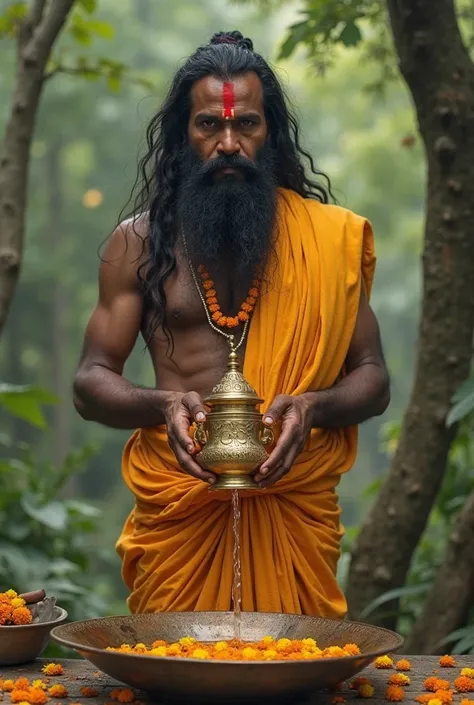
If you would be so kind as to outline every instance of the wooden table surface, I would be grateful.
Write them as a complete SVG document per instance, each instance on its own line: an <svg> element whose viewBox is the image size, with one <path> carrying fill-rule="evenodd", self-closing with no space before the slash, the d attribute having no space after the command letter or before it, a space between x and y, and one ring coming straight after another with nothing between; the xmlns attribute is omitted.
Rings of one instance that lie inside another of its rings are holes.
<svg viewBox="0 0 474 705"><path fill-rule="evenodd" d="M94 705L111 703L110 690L121 685L108 676L98 671L95 666L82 659L61 659L54 661L64 666L64 675L50 678L50 683L60 683L66 686L70 696L60 701L56 698L51 698L52 705L70 705L75 702L84 705ZM456 657L456 668L439 668L438 657L428 656L409 656L412 668L408 674L411 680L410 686L405 688L405 703L414 703L417 695L424 692L423 683L426 678L434 673L440 678L453 682L463 667L474 667L474 656ZM371 679L375 687L375 696L368 701L368 705L379 705L388 703L384 697L388 677L395 670L380 670L371 666L360 674ZM40 670L48 660L39 659L32 663L17 667L0 667L0 677L4 679L25 677L32 680L45 677ZM335 695L322 693L315 696L314 704L329 705ZM82 686L89 686L98 691L98 696L86 699L79 691ZM461 694L455 693L452 704L459 704L464 696L474 703L474 693ZM337 694L346 698L348 702L356 699L356 694L345 686L343 691ZM142 703L151 702L144 693L137 693L137 700ZM10 705L10 695L4 692L2 705ZM397 655L396 660L404 657ZM364 702L358 699L358 703Z"/></svg>

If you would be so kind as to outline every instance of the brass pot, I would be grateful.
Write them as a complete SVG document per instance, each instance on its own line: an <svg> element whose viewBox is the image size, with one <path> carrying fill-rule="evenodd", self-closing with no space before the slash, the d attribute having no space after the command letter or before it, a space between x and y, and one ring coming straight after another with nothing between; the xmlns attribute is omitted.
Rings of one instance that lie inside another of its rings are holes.
<svg viewBox="0 0 474 705"><path fill-rule="evenodd" d="M199 464L217 475L217 482L210 487L214 490L231 489L255 489L259 487L252 476L268 456L265 447L273 442L273 431L262 424L262 416L256 408L263 402L249 384L240 370L237 353L232 350L229 356L228 371L204 401L211 409L205 421L197 425L195 440L202 446L202 450L197 454L196 459Z"/></svg>

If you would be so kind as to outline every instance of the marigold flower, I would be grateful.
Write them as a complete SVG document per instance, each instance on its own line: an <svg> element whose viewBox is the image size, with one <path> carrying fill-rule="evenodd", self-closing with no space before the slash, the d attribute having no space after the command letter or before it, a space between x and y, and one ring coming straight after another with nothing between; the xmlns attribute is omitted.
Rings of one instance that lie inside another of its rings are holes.
<svg viewBox="0 0 474 705"><path fill-rule="evenodd" d="M12 614L12 608L10 602L0 602L0 625L4 625L11 620Z"/></svg>
<svg viewBox="0 0 474 705"><path fill-rule="evenodd" d="M45 675L50 676L64 675L64 670L63 665L51 662L43 666L42 671Z"/></svg>
<svg viewBox="0 0 474 705"><path fill-rule="evenodd" d="M343 648L346 653L350 655L359 655L360 651L359 647L355 644L351 643L347 644L345 644Z"/></svg>
<svg viewBox="0 0 474 705"><path fill-rule="evenodd" d="M30 683L28 679L24 677L20 677L22 678L17 679L14 684L14 688L20 690L24 690L30 687Z"/></svg>
<svg viewBox="0 0 474 705"><path fill-rule="evenodd" d="M411 670L411 664L409 660L407 659L400 659L396 664L396 669L400 671L407 671Z"/></svg>
<svg viewBox="0 0 474 705"><path fill-rule="evenodd" d="M14 690L15 684L13 680L11 679L7 679L3 681L3 685L2 687L3 691L8 692L10 692Z"/></svg>
<svg viewBox="0 0 474 705"><path fill-rule="evenodd" d="M429 676L424 682L424 688L429 691L435 692L439 690L448 690L450 685L448 681L440 679L435 676Z"/></svg>
<svg viewBox="0 0 474 705"><path fill-rule="evenodd" d="M349 689L356 690L361 686L361 685L366 684L372 685L372 681L368 678L360 676L359 676L355 678L349 683Z"/></svg>
<svg viewBox="0 0 474 705"><path fill-rule="evenodd" d="M454 680L454 685L455 689L459 692L474 692L474 679L470 678L466 676L460 676Z"/></svg>
<svg viewBox="0 0 474 705"><path fill-rule="evenodd" d="M410 677L403 673L395 673L389 676L388 683L389 685L406 686L410 685Z"/></svg>
<svg viewBox="0 0 474 705"><path fill-rule="evenodd" d="M206 298L216 297L217 293L215 289L208 289L206 293Z"/></svg>
<svg viewBox="0 0 474 705"><path fill-rule="evenodd" d="M220 307L218 303L213 303L208 306L210 313L214 313L219 310Z"/></svg>
<svg viewBox="0 0 474 705"><path fill-rule="evenodd" d="M84 686L80 688L80 692L83 697L95 697L98 695L98 691L96 689L86 686Z"/></svg>
<svg viewBox="0 0 474 705"><path fill-rule="evenodd" d="M12 589L8 589L5 594L9 599L13 599L18 597L18 596L17 592Z"/></svg>
<svg viewBox="0 0 474 705"><path fill-rule="evenodd" d="M218 302L218 301L217 297L213 296L209 297L207 297L207 303L208 305L213 304L217 304Z"/></svg>
<svg viewBox="0 0 474 705"><path fill-rule="evenodd" d="M44 690L46 690L47 687L45 682L44 681L40 679L37 679L32 681L31 686L33 688Z"/></svg>
<svg viewBox="0 0 474 705"><path fill-rule="evenodd" d="M255 298L257 298L259 294L258 288L254 287L249 290L249 296Z"/></svg>
<svg viewBox="0 0 474 705"><path fill-rule="evenodd" d="M214 284L214 281L210 279L206 279L203 283L202 285L205 290L209 290L213 288Z"/></svg>
<svg viewBox="0 0 474 705"><path fill-rule="evenodd" d="M249 320L249 316L247 312L243 311L239 311L238 316L239 320L245 322Z"/></svg>
<svg viewBox="0 0 474 705"><path fill-rule="evenodd" d="M128 688L114 688L110 693L111 698L120 702L125 703L129 703L134 702L135 696L132 690Z"/></svg>
<svg viewBox="0 0 474 705"><path fill-rule="evenodd" d="M404 699L405 695L403 688L396 686L389 685L386 689L385 694L385 699L392 702L399 702Z"/></svg>
<svg viewBox="0 0 474 705"><path fill-rule="evenodd" d="M33 688L29 688L29 696L28 700L31 705L45 705L48 701L48 697L46 692L41 689Z"/></svg>
<svg viewBox="0 0 474 705"><path fill-rule="evenodd" d="M442 700L438 699L440 698L435 698L431 697L427 702L427 705L443 705Z"/></svg>
<svg viewBox="0 0 474 705"><path fill-rule="evenodd" d="M220 310L218 310L212 314L212 321L213 319L216 323L222 315L222 314Z"/></svg>
<svg viewBox="0 0 474 705"><path fill-rule="evenodd" d="M466 667L467 668L462 668L460 675L463 676L469 677L474 679L474 668L470 668Z"/></svg>
<svg viewBox="0 0 474 705"><path fill-rule="evenodd" d="M191 656L194 658L202 659L206 659L209 658L209 651L206 649L200 648L196 648L192 651Z"/></svg>
<svg viewBox="0 0 474 705"><path fill-rule="evenodd" d="M227 326L233 328L231 327L235 327L239 324L239 320L238 317L227 317Z"/></svg>
<svg viewBox="0 0 474 705"><path fill-rule="evenodd" d="M450 690L443 690L441 689L436 691L434 697L440 700L443 704L444 705L449 705L452 703L453 697L453 692Z"/></svg>
<svg viewBox="0 0 474 705"><path fill-rule="evenodd" d="M12 703L19 703L25 701L31 702L29 701L30 694L30 689L13 689L10 694L10 698Z"/></svg>
<svg viewBox="0 0 474 705"><path fill-rule="evenodd" d="M245 312L249 312L249 313L253 310L253 306L252 306L246 302L244 302L243 304L242 302L241 309Z"/></svg>
<svg viewBox="0 0 474 705"><path fill-rule="evenodd" d="M256 298L252 296L248 296L246 299L246 301L249 305L254 306L256 303Z"/></svg>
<svg viewBox="0 0 474 705"><path fill-rule="evenodd" d="M6 603L10 604L10 598L4 592L0 592L0 604L3 603L5 604Z"/></svg>
<svg viewBox="0 0 474 705"><path fill-rule="evenodd" d="M357 689L357 693L359 698L364 698L364 699L373 697L374 693L375 693L375 689L373 685L369 683L362 683Z"/></svg>
<svg viewBox="0 0 474 705"><path fill-rule="evenodd" d="M68 697L68 691L66 687L64 685L60 684L53 684L48 690L48 692L51 697L55 697L60 698Z"/></svg>
<svg viewBox="0 0 474 705"><path fill-rule="evenodd" d="M390 656L386 655L384 655L377 658L374 663L375 668L384 669L389 669L393 668L393 660Z"/></svg>
<svg viewBox="0 0 474 705"><path fill-rule="evenodd" d="M439 660L439 665L444 668L456 667L456 662L453 656L449 655L443 655Z"/></svg>
<svg viewBox="0 0 474 705"><path fill-rule="evenodd" d="M420 703L423 705L427 705L428 702L434 698L433 694L429 693L424 693L415 697L415 701Z"/></svg>
<svg viewBox="0 0 474 705"><path fill-rule="evenodd" d="M24 599L19 597L15 598L14 597L11 601L11 605L13 609L19 608L20 607L24 607L25 605L26 604Z"/></svg>
<svg viewBox="0 0 474 705"><path fill-rule="evenodd" d="M217 320L217 324L221 327L223 327L227 325L227 320L228 320L226 316L222 316L221 314L221 317Z"/></svg>
<svg viewBox="0 0 474 705"><path fill-rule="evenodd" d="M460 705L471 705L474 701L472 700L466 699L468 698L463 698L460 703Z"/></svg>
<svg viewBox="0 0 474 705"><path fill-rule="evenodd" d="M12 620L15 625L26 625L32 623L32 615L30 611L27 607L19 607L14 609L12 613Z"/></svg>

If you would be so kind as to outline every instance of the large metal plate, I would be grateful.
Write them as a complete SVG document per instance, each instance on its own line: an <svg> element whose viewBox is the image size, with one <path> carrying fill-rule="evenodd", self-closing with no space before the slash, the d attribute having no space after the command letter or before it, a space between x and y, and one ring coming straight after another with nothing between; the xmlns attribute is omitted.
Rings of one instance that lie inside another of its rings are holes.
<svg viewBox="0 0 474 705"><path fill-rule="evenodd" d="M149 692L161 702L212 703L289 702L303 700L318 689L329 688L353 676L367 666L379 655L400 650L404 639L396 633L368 624L298 615L273 613L242 613L241 636L244 640L254 641L268 635L279 638L301 639L307 637L315 638L320 647L356 643L362 652L360 656L316 660L267 662L234 662L147 656L106 651L105 647L142 642L149 645L156 639L175 641L184 636L191 636L201 641L230 640L233 636L233 612L170 612L113 617L75 622L57 627L52 632L52 637L59 642L74 649L105 673L129 685Z"/></svg>

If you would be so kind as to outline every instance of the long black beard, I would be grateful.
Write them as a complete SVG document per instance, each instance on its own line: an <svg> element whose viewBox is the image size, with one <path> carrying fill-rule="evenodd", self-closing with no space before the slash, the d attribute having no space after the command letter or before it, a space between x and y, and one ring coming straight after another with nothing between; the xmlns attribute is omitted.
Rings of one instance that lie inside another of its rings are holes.
<svg viewBox="0 0 474 705"><path fill-rule="evenodd" d="M191 258L196 261L219 264L225 256L226 262L230 260L235 271L242 275L253 276L255 272L265 267L273 245L276 207L276 195L275 160L271 147L265 146L253 161L238 155L227 156L223 155L204 163L192 147L188 146L183 149L181 156L181 180L177 202L177 214L179 227L185 238ZM239 170L241 178L235 175L221 175L217 179L215 174L225 167L231 167Z"/></svg>

